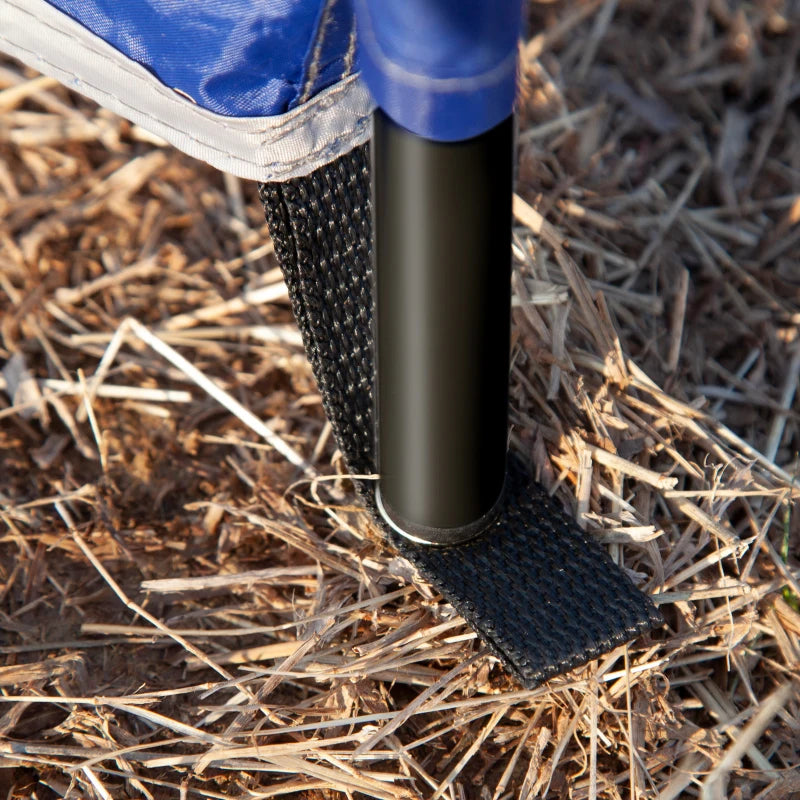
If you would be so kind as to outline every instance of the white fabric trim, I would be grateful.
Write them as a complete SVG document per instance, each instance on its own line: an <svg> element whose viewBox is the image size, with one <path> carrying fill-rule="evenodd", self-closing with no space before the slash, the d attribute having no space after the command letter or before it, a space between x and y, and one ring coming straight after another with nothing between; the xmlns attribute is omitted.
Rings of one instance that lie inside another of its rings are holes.
<svg viewBox="0 0 800 800"><path fill-rule="evenodd" d="M368 91L356 74L343 80L289 112L273 117L228 117L207 111L162 84L154 75L44 0L0 0L0 49L173 144L177 148L220 169L246 179L274 181L305 175L368 140L370 133L370 117L374 104Z"/></svg>

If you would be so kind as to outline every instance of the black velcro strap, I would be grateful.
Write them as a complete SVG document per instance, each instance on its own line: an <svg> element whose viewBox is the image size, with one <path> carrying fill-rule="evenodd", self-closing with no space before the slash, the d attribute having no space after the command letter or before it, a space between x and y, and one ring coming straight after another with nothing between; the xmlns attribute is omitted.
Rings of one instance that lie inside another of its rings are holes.
<svg viewBox="0 0 800 800"><path fill-rule="evenodd" d="M503 511L490 528L476 540L454 547L419 546L391 531L376 512L372 482L357 481L358 492L393 547L414 564L423 576L456 608L525 688L533 688L554 675L578 666L663 623L661 615L595 541L590 540L530 476L518 458L510 455ZM260 196L303 339L338 444L352 474L372 474L376 471L373 414L372 306L369 150L364 145L305 177L260 186Z"/></svg>

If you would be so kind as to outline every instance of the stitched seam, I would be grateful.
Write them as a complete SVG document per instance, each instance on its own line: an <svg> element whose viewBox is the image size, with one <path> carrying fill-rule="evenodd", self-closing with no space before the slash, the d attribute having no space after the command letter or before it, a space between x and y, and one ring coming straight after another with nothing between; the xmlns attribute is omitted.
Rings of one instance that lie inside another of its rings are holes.
<svg viewBox="0 0 800 800"><path fill-rule="evenodd" d="M292 118L264 128L256 128L244 132L226 122L226 117L203 108L204 113L214 114L215 118L213 122L226 130L245 135L255 135L273 132L279 134L259 141L260 146L277 143L308 124L304 117L312 112L320 113L327 110L338 101L339 95L349 90L353 82L349 81L343 85L335 87L318 102L311 101L311 105L302 113L298 113L296 109L291 112ZM142 111L127 103L118 96L94 84L68 69L57 65L37 52L17 44L0 34L0 40L17 49L33 55L37 60L67 75L105 97L112 97L122 106L136 112L140 116L157 121L162 126L185 136L189 139L236 160L247 161L229 154L224 150L184 131L146 111ZM8 0L7 4L49 30L83 47L87 44L72 33L55 27L15 3ZM118 62L96 48L89 45L92 53L112 67L117 69L137 82L141 82L146 79L123 63ZM167 103L176 106L184 106L185 102L169 94L169 88L156 78L157 82L154 86ZM355 125L358 126L364 118L359 118ZM97 37L89 32L92 39ZM187 108L195 105L187 103Z"/></svg>
<svg viewBox="0 0 800 800"><path fill-rule="evenodd" d="M292 119L262 128L255 128L244 132L226 122L229 117L220 115L189 102L171 96L169 88L155 77L153 86L164 100L172 105L199 108L204 112L215 116L212 122L234 133L263 134L273 131L280 131L279 137L262 140L261 144L268 142L277 142L303 127L307 123L299 120L306 114L298 114L296 108L292 114ZM104 96L112 97L125 107L136 111L142 115L155 120L166 127L179 131L181 130L163 121L151 114L135 108L116 95L100 87L67 68L58 65L35 51L20 45L0 34L0 40L14 48L32 55L39 61L67 75ZM313 109L318 112L328 110L338 99L338 95L347 91L352 82L336 87L322 100L307 106L309 110ZM93 49L92 53L139 83L148 81L144 77L99 51ZM72 34L55 28L37 18L18 6L14 7L44 26L78 44L83 45L80 39ZM236 119L250 119L245 116Z"/></svg>
<svg viewBox="0 0 800 800"><path fill-rule="evenodd" d="M337 0L326 0L323 10L319 26L316 34L311 63L306 74L306 81L300 99L300 103L307 102L317 77L322 53L322 49L327 31L329 27L331 18L331 12Z"/></svg>
<svg viewBox="0 0 800 800"><path fill-rule="evenodd" d="M287 161L283 159L266 163L236 155L188 132L144 110L134 107L114 94L97 86L66 68L57 65L34 51L12 42L0 33L0 40L15 49L30 54L36 60L72 78L91 89L102 98L111 98L122 107L131 111L132 115L149 120L200 146L217 154L224 160L265 169L275 170L276 174L283 174L302 164L309 163L327 154L334 152L341 143L362 132L369 120L369 115L359 117L348 129L322 147L307 154ZM284 131L277 136L263 139L256 143L257 149L277 144L310 123L305 120ZM339 99L338 95L348 89L350 85L339 89L325 100L308 108L318 112L328 110ZM242 131L223 122L225 118L220 116L212 122L237 135L248 136L266 132L270 129L258 129L251 131ZM139 81L143 79L102 54L97 54ZM174 105L183 105L184 101L161 94L167 102ZM65 34L74 41L80 41L75 37ZM188 108L193 105L186 101Z"/></svg>
<svg viewBox="0 0 800 800"><path fill-rule="evenodd" d="M70 31L57 28L12 0L6 0L6 4L58 35L62 36L82 47L88 46L93 54L138 82L142 81L143 77L124 62L117 61L101 50L102 46L119 52L87 28L84 28L89 38L101 42L100 46L92 46ZM21 49L34 54L44 63L57 68L98 91L124 102L111 93L101 89L69 70L60 68L39 54L15 44L0 34L0 39ZM296 122L296 117L303 116L295 109L290 112L291 118L277 124L254 129L249 133L267 133L272 130L277 131ZM177 105L183 105L183 101L179 100L170 94L174 91L154 75L156 82L155 87L162 89L160 93L167 101ZM219 124L226 129L236 130L224 121L230 118L199 106L205 112L219 118ZM137 62L137 66L151 74L148 70ZM334 92L344 91L345 87L338 87ZM299 124L288 131L303 126ZM130 60L127 56L121 54L125 59ZM319 110L325 110L326 106Z"/></svg>
<svg viewBox="0 0 800 800"><path fill-rule="evenodd" d="M353 69L357 40L355 19L353 16L348 44L348 48L344 58L344 72L342 78L350 75Z"/></svg>

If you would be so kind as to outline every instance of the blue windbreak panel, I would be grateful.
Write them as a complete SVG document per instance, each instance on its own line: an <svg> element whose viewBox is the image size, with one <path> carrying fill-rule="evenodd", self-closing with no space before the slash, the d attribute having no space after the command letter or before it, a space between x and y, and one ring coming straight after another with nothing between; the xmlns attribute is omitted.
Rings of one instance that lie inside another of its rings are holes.
<svg viewBox="0 0 800 800"><path fill-rule="evenodd" d="M345 74L353 15L346 0L246 0L51 0L49 2L135 61L153 72L165 85L178 90L208 110L228 116L269 116L283 113L339 80Z"/></svg>
<svg viewBox="0 0 800 800"><path fill-rule="evenodd" d="M522 0L355 0L359 40L358 63L368 87L378 104L399 124L420 135L443 141L469 138L487 130L511 115L516 87L516 57L522 18Z"/></svg>
<svg viewBox="0 0 800 800"><path fill-rule="evenodd" d="M464 139L489 129L511 113L516 87L516 50L520 29L522 0L47 0L53 5L134 61L151 71L163 84L186 95L202 107L222 115L239 117L279 115L296 107L352 71L355 45L353 11L358 16L358 65L376 102L397 122L418 134L440 140Z"/></svg>

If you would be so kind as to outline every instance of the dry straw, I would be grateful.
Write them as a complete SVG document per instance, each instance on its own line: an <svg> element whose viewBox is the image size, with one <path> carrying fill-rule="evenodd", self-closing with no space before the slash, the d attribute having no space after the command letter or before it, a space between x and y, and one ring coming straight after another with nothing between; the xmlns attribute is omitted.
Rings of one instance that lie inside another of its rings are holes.
<svg viewBox="0 0 800 800"><path fill-rule="evenodd" d="M0 797L266 798L274 796L408 798L788 798L800 795L800 579L798 533L800 322L800 143L797 9L787 2L563 0L529 5L534 37L523 46L516 206L511 444L532 463L539 478L661 607L669 626L532 692L514 686L461 619L403 561L383 549L345 479L292 319L253 187L220 175L12 61L0 63L0 447Z"/></svg>

